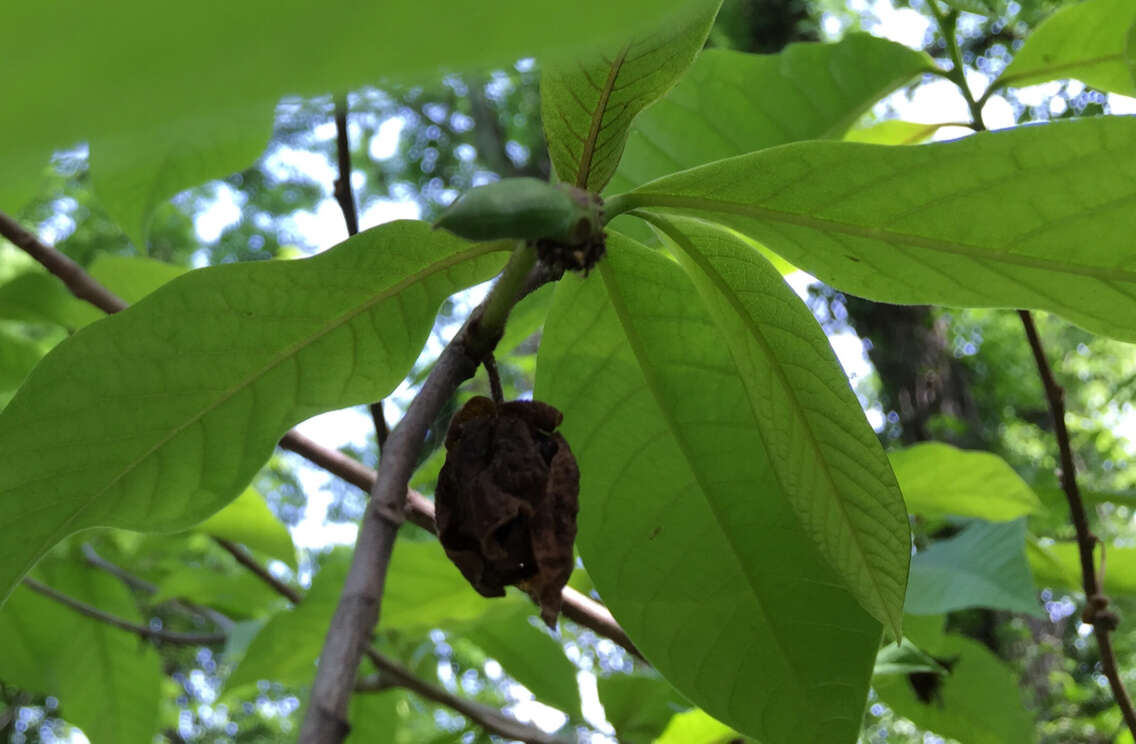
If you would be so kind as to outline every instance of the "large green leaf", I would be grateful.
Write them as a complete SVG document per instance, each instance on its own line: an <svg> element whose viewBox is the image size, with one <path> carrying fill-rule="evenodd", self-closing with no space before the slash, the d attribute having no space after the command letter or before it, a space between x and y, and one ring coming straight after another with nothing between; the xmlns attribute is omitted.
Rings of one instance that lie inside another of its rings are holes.
<svg viewBox="0 0 1136 744"><path fill-rule="evenodd" d="M616 234L610 234L608 255L588 280L568 276L559 284L539 351L536 395L564 411L563 431L578 458L581 471L579 547L598 590L641 651L677 690L716 717L766 742L853 742L858 731L881 628L845 587L793 510L755 417L753 403L726 337L707 311L697 289L674 262Z"/></svg>
<svg viewBox="0 0 1136 744"><path fill-rule="evenodd" d="M830 285L870 299L905 304L935 303L954 306L1028 308L1053 311L1088 329L1130 341L1136 340L1136 250L1131 239L1131 216L1136 206L1136 117L1100 117L975 134L962 140L902 148L822 141L798 143L717 162L663 178L607 202L610 213L640 206L693 211L737 228Z"/></svg>
<svg viewBox="0 0 1136 744"><path fill-rule="evenodd" d="M125 135L117 132L107 132L90 143L91 176L93 188L110 216L114 219L140 251L146 252L150 219L156 207L179 192L212 179L226 176L250 166L264 150L272 134L274 106L271 100L249 108L177 122L165 127Z"/></svg>
<svg viewBox="0 0 1136 744"><path fill-rule="evenodd" d="M255 489L248 488L224 508L195 527L195 531L238 542L284 562L293 568L297 567L294 546L290 532L269 509L265 500Z"/></svg>
<svg viewBox="0 0 1136 744"><path fill-rule="evenodd" d="M816 138L839 138L872 104L932 66L929 58L902 45L856 32L835 44L795 43L776 55L757 55L718 49L704 51L679 84L661 100L634 120L626 150L608 191L622 191L673 172L789 142Z"/></svg>
<svg viewBox="0 0 1136 744"><path fill-rule="evenodd" d="M12 392L16 390L34 367L47 351L43 344L7 330L0 323L0 409L6 403Z"/></svg>
<svg viewBox="0 0 1136 744"><path fill-rule="evenodd" d="M523 0L488 0L456 7L448 0L367 4L338 0L316 6L299 0L191 3L160 8L140 0L127 0L109 5L78 4L63 12L34 2L6 9L5 26L20 31L7 36L0 66L0 78L11 81L0 115L0 154L5 184L0 190L0 209L14 212L40 178L51 151L84 140L153 141L165 131L183 132L202 121L216 134L216 123L231 115L234 123L290 94L316 95L378 83L382 76L436 79L441 73L465 68L509 64L517 58L536 55L562 57L571 50L592 46L673 21L672 15L691 0L584 0L571 4L536 4ZM313 39L335 40L325 44L312 44Z"/></svg>
<svg viewBox="0 0 1136 744"><path fill-rule="evenodd" d="M889 464L820 326L778 274L751 246L728 231L701 221L679 218L668 220L652 216L687 272L726 343L745 389L748 403L782 491L808 533L863 607L899 635L910 550L910 531L903 501Z"/></svg>
<svg viewBox="0 0 1136 744"><path fill-rule="evenodd" d="M691 705L664 680L656 676L635 674L600 677L597 681L598 695L604 709L605 718L614 728L618 741L622 744L650 744L665 730L673 716L689 709Z"/></svg>
<svg viewBox="0 0 1136 744"><path fill-rule="evenodd" d="M1136 5L1129 0L1089 0L1061 8L1035 28L993 85L1000 87L1009 85L1021 87L1057 79L1075 78L1098 89L1130 96L1136 95L1136 84L1130 71L1127 54L1129 34L1136 23Z"/></svg>
<svg viewBox="0 0 1136 744"><path fill-rule="evenodd" d="M357 693L352 696L349 711L350 731L346 740L350 744L373 744L381 742L395 742L400 722L399 707L406 704L406 693L398 689L391 689L376 693Z"/></svg>
<svg viewBox="0 0 1136 744"><path fill-rule="evenodd" d="M890 452L889 457L908 509L917 514L934 517L951 515L978 518L990 521L1007 521L1043 510L1042 504L1032 490L1001 457L988 452L964 451L944 443L929 442Z"/></svg>
<svg viewBox="0 0 1136 744"><path fill-rule="evenodd" d="M581 59L545 66L541 83L541 112L553 167L559 179L596 192L601 191L618 166L633 119L672 87L691 63L705 41L722 0L696 0L686 14L663 27L655 26L619 45L610 45Z"/></svg>
<svg viewBox="0 0 1136 744"><path fill-rule="evenodd" d="M532 692L536 699L561 710L574 720L582 720L580 695L576 677L576 668L565 655L564 648L545 631L534 626L531 621L534 615L533 606L527 603L510 602L503 607L486 612L474 622L456 628L456 632L474 643L500 663L507 674Z"/></svg>
<svg viewBox="0 0 1136 744"><path fill-rule="evenodd" d="M916 638L921 647L936 658L950 663L950 673L938 678L940 683L928 701L920 700L906 675L875 678L873 685L883 701L898 714L910 720L920 727L967 744L1025 744L1036 739L1032 718L1024 706L1018 678L1014 671L978 641L948 633L932 644Z"/></svg>
<svg viewBox="0 0 1136 744"><path fill-rule="evenodd" d="M58 697L61 717L80 728L92 744L152 741L157 729L161 662L153 648L130 633L85 616L25 587L19 587L0 613L0 635L3 639L4 653L0 654L0 679L27 690ZM143 623L129 590L113 576L86 568L76 561L54 561L44 569L42 578L54 588L130 622Z"/></svg>
<svg viewBox="0 0 1136 744"><path fill-rule="evenodd" d="M501 244L468 244L416 222L396 222L361 233L325 254L307 260L226 265L190 272L122 312L91 325L55 348L37 367L0 417L0 448L7 462L0 472L0 505L6 518L0 528L0 596L4 596L42 553L63 537L85 527L104 525L151 531L181 530L210 515L235 497L268 458L276 441L291 425L320 412L373 400L390 392L411 367L431 327L436 309L446 295L489 278L502 264Z"/></svg>
<svg viewBox="0 0 1136 744"><path fill-rule="evenodd" d="M955 537L935 543L917 553L911 563L911 574L904 611L916 615L934 615L972 607L986 607L1036 615L1040 613L1039 601L1025 553L1025 519L996 523L974 521Z"/></svg>

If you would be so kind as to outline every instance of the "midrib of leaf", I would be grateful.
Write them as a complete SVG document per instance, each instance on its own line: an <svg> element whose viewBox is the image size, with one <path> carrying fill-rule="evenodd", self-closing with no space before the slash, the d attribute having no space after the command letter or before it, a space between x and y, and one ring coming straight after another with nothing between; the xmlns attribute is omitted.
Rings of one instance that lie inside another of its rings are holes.
<svg viewBox="0 0 1136 744"><path fill-rule="evenodd" d="M1033 69L1019 72L1001 77L991 85L991 90L995 90L1012 85L1015 80L1042 75L1051 75L1084 67L1091 67L1099 64L1112 63L1126 63L1125 54L1117 53L1094 58L1077 60L1055 65L1040 66Z"/></svg>
<svg viewBox="0 0 1136 744"><path fill-rule="evenodd" d="M609 210L609 218L633 208L644 207L690 209L731 214L783 223L872 240L876 240L899 246L911 246L949 254L963 256L981 261L989 261L1049 271L1080 275L1105 281L1136 282L1136 271L1119 268L1086 266L1019 254L990 252L983 248L962 243L903 233L885 228L864 226L747 204L676 194L642 193L630 192L611 199L607 204L619 206Z"/></svg>
<svg viewBox="0 0 1136 744"><path fill-rule="evenodd" d="M123 478L187 428L263 377L266 373L303 349L368 310L412 285L434 274L471 259L500 250L499 243L481 243L470 249L447 257L413 274L376 295L369 300L329 321L326 325L283 350L265 364L224 392L213 402L162 437L154 445L130 462L100 489L87 498L57 529L47 541L49 545L54 544L69 532L71 524L87 509ZM22 576L40 557L36 553L17 574Z"/></svg>
<svg viewBox="0 0 1136 744"><path fill-rule="evenodd" d="M600 95L593 113L588 135L585 141L579 164L575 185L580 188L586 188L590 173L591 165L598 137L603 128L603 120L607 111L607 106L614 88L615 83L630 47L630 43L622 47L610 65L608 75L603 88L598 91Z"/></svg>
<svg viewBox="0 0 1136 744"><path fill-rule="evenodd" d="M802 422L807 442L814 455L827 484L830 496L836 504L844 524L853 537L853 543L861 565L865 568L881 607L886 610L889 606L875 573L870 567L859 532L855 529L827 461L814 433L805 410L768 341L741 301L713 266L672 223L657 215L646 214L641 215L665 232L710 280L741 319L753 339L758 345L774 373L783 393ZM756 421L760 421L759 406L753 396L753 387L749 380L742 378ZM897 638L901 637L899 624L888 613L888 620ZM783 491L789 493L778 469L774 466L773 471ZM737 361L736 347L727 340L727 348Z"/></svg>
<svg viewBox="0 0 1136 744"><path fill-rule="evenodd" d="M718 510L709 496L711 492L704 484L703 476L692 455L664 395L642 343L636 331L628 309L617 287L609 264L601 261L598 265L613 308L648 388L687 466L692 474L721 535L729 547L729 552L749 587L753 598L770 630L770 636L776 645L786 666L790 669L795 686L802 691L806 690L777 630L771 614L760 598L755 578L751 576L745 564L738 556L738 550Z"/></svg>

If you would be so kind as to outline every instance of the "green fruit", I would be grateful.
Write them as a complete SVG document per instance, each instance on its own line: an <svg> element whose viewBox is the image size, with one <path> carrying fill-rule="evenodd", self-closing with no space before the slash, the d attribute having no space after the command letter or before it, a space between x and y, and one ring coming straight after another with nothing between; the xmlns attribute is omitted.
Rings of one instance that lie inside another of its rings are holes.
<svg viewBox="0 0 1136 744"><path fill-rule="evenodd" d="M546 240L575 244L601 227L598 223L598 201L586 193L568 186L553 184L533 178L517 178L504 180L471 189L446 210L434 225L469 240L482 241L503 239Z"/></svg>

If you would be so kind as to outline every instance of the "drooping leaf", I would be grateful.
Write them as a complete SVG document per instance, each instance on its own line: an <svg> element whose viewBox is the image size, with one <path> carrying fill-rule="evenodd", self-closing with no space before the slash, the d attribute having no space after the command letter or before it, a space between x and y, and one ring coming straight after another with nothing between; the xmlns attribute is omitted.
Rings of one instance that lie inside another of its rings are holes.
<svg viewBox="0 0 1136 744"><path fill-rule="evenodd" d="M181 530L210 515L235 497L269 456L276 441L292 425L317 413L377 399L388 393L409 370L429 332L437 306L448 294L489 278L504 262L498 243L467 244L416 222L395 222L361 233L331 251L307 260L229 265L199 270L170 283L130 308L95 324L60 344L42 361L0 416L0 447L8 462L0 472L0 504L6 517L0 529L0 591L4 596L44 551L65 536L84 527L103 525L154 531Z"/></svg>
<svg viewBox="0 0 1136 744"><path fill-rule="evenodd" d="M310 683L316 673L316 661L324 641L350 566L351 557L347 549L337 549L323 560L308 592L298 606L280 611L269 620L253 638L238 665L225 683L226 692L230 692L263 679L288 685L302 686Z"/></svg>
<svg viewBox="0 0 1136 744"><path fill-rule="evenodd" d="M0 680L58 698L63 718L81 729L92 744L152 741L158 724L159 682L163 678L160 659L154 649L131 633L77 613L54 600L20 586L0 613L0 633L4 639L4 653L0 654ZM78 561L54 561L44 568L42 579L54 589L130 622L143 623L128 589L120 581L106 573L83 567Z"/></svg>
<svg viewBox="0 0 1136 744"><path fill-rule="evenodd" d="M750 741L743 738L734 730L713 718L699 708L674 715L660 737L655 740L655 744L734 744L739 741Z"/></svg>
<svg viewBox="0 0 1136 744"><path fill-rule="evenodd" d="M318 95L376 84L381 76L434 79L440 72L504 64L525 56L560 58L574 50L608 42L646 28L673 25L673 14L688 5L690 0L585 0L568 5L539 5L519 0L489 0L457 9L447 0L362 6L337 0L317 7L305 2L252 0L233 6L186 4L163 9L160 24L151 23L154 7L139 0L129 0L110 7L76 6L63 15L36 3L8 10L5 26L21 30L6 40L0 78L13 81L0 116L0 163L4 163L4 186L0 191L0 209L12 213L31 194L52 151L84 140L97 142L112 137L150 141L161 131L184 131L196 122L241 121L285 95ZM336 39L334 44L312 45L316 39ZM406 33L413 28L428 28L430 33Z"/></svg>
<svg viewBox="0 0 1136 744"><path fill-rule="evenodd" d="M42 344L7 330L0 323L0 409L7 402L12 392L16 390L48 349Z"/></svg>
<svg viewBox="0 0 1136 744"><path fill-rule="evenodd" d="M561 644L529 621L534 615L533 607L510 602L506 607L491 609L471 623L457 628L456 632L469 639L501 664L506 674L530 690L537 700L559 709L575 720L582 720L579 688L576 679L576 668L568 659Z"/></svg>
<svg viewBox="0 0 1136 744"><path fill-rule="evenodd" d="M990 521L1009 521L1044 509L1034 492L1001 457L987 452L960 450L950 445L937 442L929 442L890 452L889 457L909 511L926 516L953 516L973 517Z"/></svg>
<svg viewBox="0 0 1136 744"><path fill-rule="evenodd" d="M94 279L108 288L127 303L135 303L168 282L186 273L186 268L143 256L122 256L104 253L97 256L88 268L88 272ZM102 311L96 311L101 318Z"/></svg>
<svg viewBox="0 0 1136 744"><path fill-rule="evenodd" d="M1128 175L1136 165L1136 117L1111 116L979 133L957 141L901 148L821 141L798 143L714 163L663 178L607 202L609 213L642 206L695 212L744 232L806 271L840 289L874 300L906 304L942 304L950 306L1028 308L1052 311L1092 331L1131 341L1136 339L1136 253L1131 240L1131 214L1136 205L1136 181Z"/></svg>
<svg viewBox="0 0 1136 744"><path fill-rule="evenodd" d="M939 677L930 699L924 702L917 695L908 677L904 675L875 678L873 685L883 701L897 713L920 727L968 744L1024 744L1035 740L1034 722L1023 704L1019 681L1015 672L978 641L949 633L932 645L916 637L920 647L938 659L950 662L950 674Z"/></svg>
<svg viewBox="0 0 1136 744"><path fill-rule="evenodd" d="M254 489L248 488L224 508L194 528L198 532L241 543L268 556L282 561L294 569L296 565L295 549L290 532L269 509L263 497Z"/></svg>
<svg viewBox="0 0 1136 744"><path fill-rule="evenodd" d="M1026 554L1032 571L1038 585L1076 592L1083 591L1079 550L1075 543L1059 543L1043 545L1032 542L1027 546ZM1109 545L1105 551L1104 594L1115 597L1123 596L1136 597L1136 548ZM1099 548L1096 554L1099 562L1100 554Z"/></svg>
<svg viewBox="0 0 1136 744"><path fill-rule="evenodd" d="M1136 6L1128 0L1088 0L1060 8L1033 30L993 85L998 87L1010 85L1020 87L1059 79L1074 78L1101 90L1131 96L1136 94L1136 85L1129 67L1127 54L1129 34L1136 24Z"/></svg>
<svg viewBox="0 0 1136 744"><path fill-rule="evenodd" d="M581 475L579 549L601 595L641 651L678 691L713 715L768 744L805 741L852 742L856 737L881 628L852 597L800 522L781 486L728 340L704 306L698 291L674 262L612 232L607 256L587 280L567 276L558 286L538 357L536 396L565 412L562 431L579 459Z"/></svg>
<svg viewBox="0 0 1136 744"><path fill-rule="evenodd" d="M672 87L692 62L704 43L722 0L696 0L682 17L671 19L667 25L644 30L617 45L609 45L580 59L547 66L543 72L541 84L541 113L553 166L558 179L595 192L601 191L618 166L633 119Z"/></svg>
<svg viewBox="0 0 1136 744"><path fill-rule="evenodd" d="M103 314L70 294L60 280L43 270L37 268L19 274L0 286L0 318L34 323L53 323L66 328L76 328Z"/></svg>
<svg viewBox="0 0 1136 744"><path fill-rule="evenodd" d="M902 498L888 461L819 325L793 292L753 247L728 231L698 220L650 218L666 236L723 336L746 388L747 399L782 491L808 533L860 603L899 637L907 568L910 555L910 532Z"/></svg>
<svg viewBox="0 0 1136 744"><path fill-rule="evenodd" d="M691 705L664 680L658 677L641 674L603 676L597 679L597 688L600 701L603 706L605 717L615 730L618 742L629 744L651 744L665 730L674 715L690 709Z"/></svg>
<svg viewBox="0 0 1136 744"><path fill-rule="evenodd" d="M139 251L146 253L150 220L156 207L183 190L250 167L267 145L272 133L274 106L272 101L266 101L247 109L241 109L221 115L205 115L200 118L129 134L108 133L90 143L90 164L93 189L108 213L123 230Z"/></svg>
<svg viewBox="0 0 1136 744"><path fill-rule="evenodd" d="M995 523L975 521L954 537L935 543L917 553L911 563L911 573L904 611L916 615L935 615L964 608L983 607L1037 615L1040 611L1037 593L1025 554L1025 519L1019 519L1011 522Z"/></svg>
<svg viewBox="0 0 1136 744"><path fill-rule="evenodd" d="M792 44L776 55L759 55L716 49L704 51L678 85L663 98L634 121L626 150L608 191L624 191L664 175L718 160L800 140L839 137L874 103L932 66L929 58L902 45L855 32L834 44L804 43Z"/></svg>

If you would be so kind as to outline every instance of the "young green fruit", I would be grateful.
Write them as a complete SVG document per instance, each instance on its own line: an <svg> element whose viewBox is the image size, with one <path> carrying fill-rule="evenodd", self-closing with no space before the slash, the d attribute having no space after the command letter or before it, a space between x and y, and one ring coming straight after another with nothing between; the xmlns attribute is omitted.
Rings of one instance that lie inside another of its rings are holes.
<svg viewBox="0 0 1136 744"><path fill-rule="evenodd" d="M565 184L554 184L532 178L506 179L472 189L461 197L443 213L435 224L469 240L480 241L511 239L535 241L546 240L567 244L580 244L602 229L599 200L588 193Z"/></svg>

